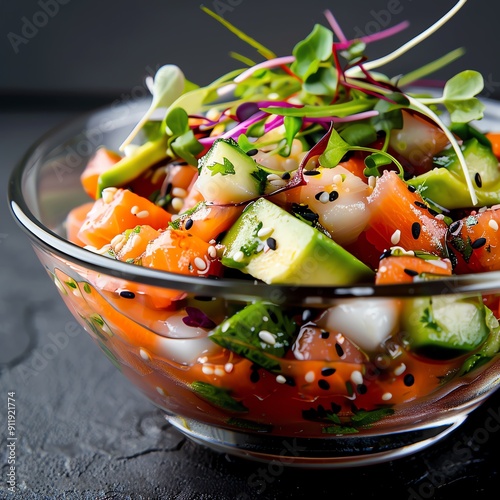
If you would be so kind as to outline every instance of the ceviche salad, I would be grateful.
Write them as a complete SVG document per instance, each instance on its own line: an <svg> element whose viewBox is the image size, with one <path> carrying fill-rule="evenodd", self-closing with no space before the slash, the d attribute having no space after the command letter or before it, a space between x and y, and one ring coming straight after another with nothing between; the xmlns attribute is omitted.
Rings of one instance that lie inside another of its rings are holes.
<svg viewBox="0 0 500 500"><path fill-rule="evenodd" d="M484 81L477 71L463 70L434 93L418 91L418 81L462 55L460 48L406 75L388 76L381 69L435 32L466 3L461 1L431 27L386 56L371 61L365 55L366 46L407 28L407 22L356 40L348 40L330 11L325 12L326 25L316 24L308 36L293 47L292 54L280 57L210 10L202 8L256 50L260 63L234 53L242 67L201 88L185 78L179 67L164 65L149 82L152 97L150 109L116 151L103 145L89 161L80 179L90 201L70 211L66 221L67 239L92 252L131 264L210 280L225 278L256 281L263 284L344 286L366 283L383 286L500 269L500 136L495 130L483 131L475 124L483 117L484 105L478 97ZM81 317L111 359L155 398L184 416L196 418L199 412L219 424L275 433L340 434L357 433L397 411L397 406L430 396L446 384L473 372L496 356L500 348L499 303L497 295L444 295L436 297L350 299L322 309L258 301L243 304L214 297L203 297L89 273L86 283L78 283L61 273L55 277L61 287L73 292L89 315Z"/></svg>

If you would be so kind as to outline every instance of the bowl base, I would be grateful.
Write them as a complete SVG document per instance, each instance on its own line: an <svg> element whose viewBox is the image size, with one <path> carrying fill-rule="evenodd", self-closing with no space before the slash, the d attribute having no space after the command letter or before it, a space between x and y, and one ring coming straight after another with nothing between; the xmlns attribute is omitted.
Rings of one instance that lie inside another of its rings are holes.
<svg viewBox="0 0 500 500"><path fill-rule="evenodd" d="M273 436L258 434L250 434L208 425L195 420L166 414L167 421L192 441L218 452L245 459L263 462L274 462L288 467L315 468L336 468L362 466L380 463L408 456L436 443L458 427L466 419L465 415L456 416L451 420L442 421L432 426L415 428L395 433L336 436L321 438L306 438L298 436Z"/></svg>

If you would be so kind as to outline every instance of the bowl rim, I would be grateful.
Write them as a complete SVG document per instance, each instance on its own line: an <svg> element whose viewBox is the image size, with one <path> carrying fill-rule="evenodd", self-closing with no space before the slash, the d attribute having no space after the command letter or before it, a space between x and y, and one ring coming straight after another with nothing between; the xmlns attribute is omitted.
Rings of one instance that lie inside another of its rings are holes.
<svg viewBox="0 0 500 500"><path fill-rule="evenodd" d="M11 214L20 227L29 237L32 243L57 256L64 260L102 274L161 288L172 288L202 296L229 296L246 300L268 300L277 304L291 303L305 303L315 306L333 304L340 299L355 298L397 297L404 298L433 295L487 293L500 289L500 271L491 271L482 273L455 275L449 277L415 281L410 284L392 284L376 285L371 282L363 282L345 286L293 285L268 284L252 279L223 278L215 279L189 276L130 264L99 255L70 242L44 225L29 208L23 194L23 184L28 172L40 157L45 144L58 134L67 133L68 130L81 130L88 121L103 118L111 113L119 113L125 106L129 106L128 113L137 117L129 123L133 124L149 105L150 97L117 104L106 105L63 121L39 137L28 149L15 166L10 175L8 187L8 200ZM500 102L489 98L480 98L486 106L486 112L493 110L500 116ZM435 91L435 89L419 88L419 90Z"/></svg>

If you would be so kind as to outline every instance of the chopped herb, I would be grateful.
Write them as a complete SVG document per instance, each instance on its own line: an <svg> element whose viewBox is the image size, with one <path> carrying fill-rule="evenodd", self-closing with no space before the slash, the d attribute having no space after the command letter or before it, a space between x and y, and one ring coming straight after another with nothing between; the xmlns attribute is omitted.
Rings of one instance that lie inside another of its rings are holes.
<svg viewBox="0 0 500 500"><path fill-rule="evenodd" d="M229 411L238 412L247 412L248 410L243 404L232 397L229 390L201 381L196 381L191 384L191 387L196 394L203 399L216 406Z"/></svg>

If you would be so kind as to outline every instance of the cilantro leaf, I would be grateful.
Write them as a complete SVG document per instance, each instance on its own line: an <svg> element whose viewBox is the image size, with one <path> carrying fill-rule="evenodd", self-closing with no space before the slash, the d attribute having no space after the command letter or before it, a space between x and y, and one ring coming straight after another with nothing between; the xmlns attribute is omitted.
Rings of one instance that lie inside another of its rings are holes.
<svg viewBox="0 0 500 500"><path fill-rule="evenodd" d="M217 174L226 175L234 175L235 173L234 165L225 157L223 158L224 164L216 163L210 165L206 165L206 168L211 171L211 177Z"/></svg>

